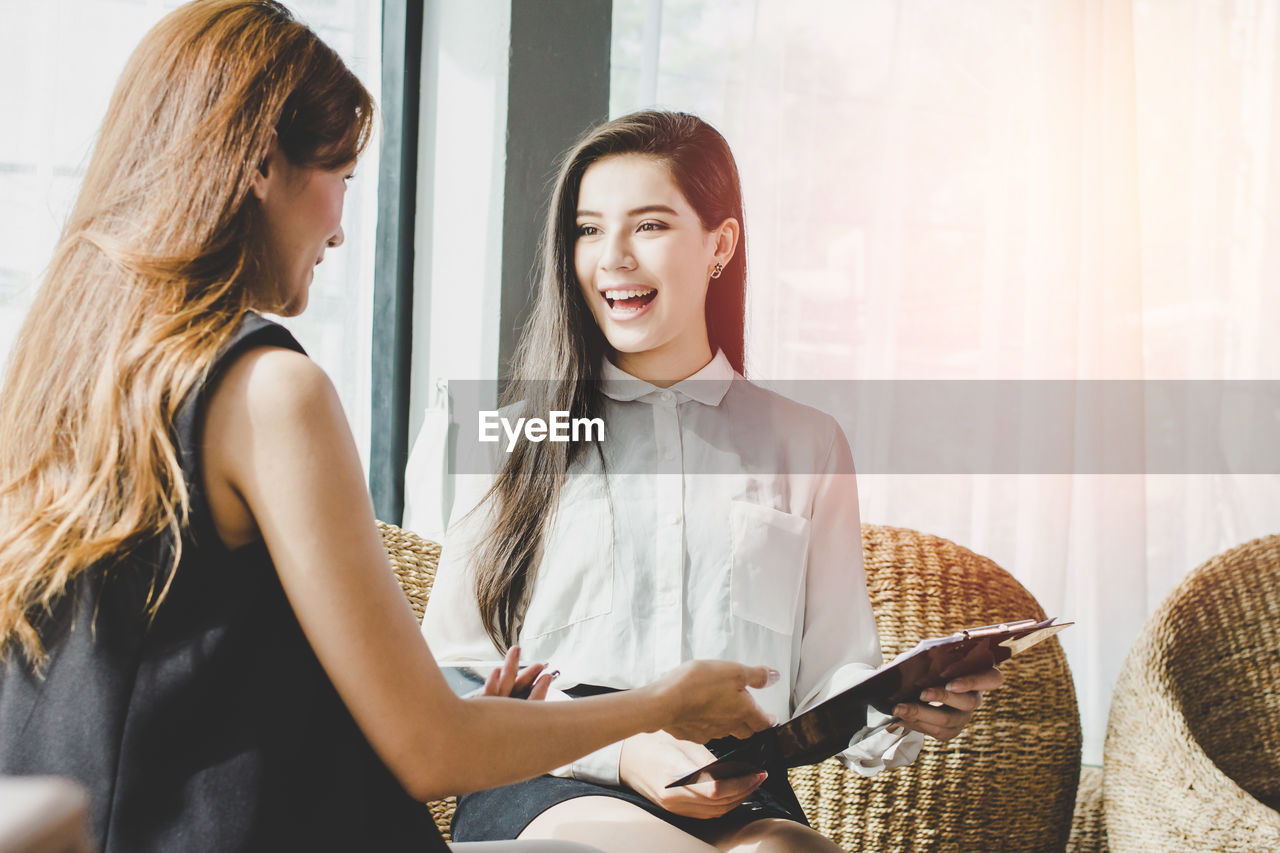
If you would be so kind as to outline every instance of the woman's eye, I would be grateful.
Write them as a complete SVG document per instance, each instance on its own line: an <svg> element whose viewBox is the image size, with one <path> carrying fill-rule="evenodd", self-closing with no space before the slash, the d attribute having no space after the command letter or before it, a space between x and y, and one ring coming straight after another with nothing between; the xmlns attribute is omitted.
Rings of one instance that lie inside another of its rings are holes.
<svg viewBox="0 0 1280 853"><path fill-rule="evenodd" d="M356 177L355 173L350 173L343 176L344 182L350 182Z"/></svg>
<svg viewBox="0 0 1280 853"><path fill-rule="evenodd" d="M663 223L659 222L643 222L638 227L637 231L655 231L666 230L667 226Z"/></svg>
<svg viewBox="0 0 1280 853"><path fill-rule="evenodd" d="M580 225L578 228L578 236L593 236L600 233L600 229L593 225Z"/></svg>

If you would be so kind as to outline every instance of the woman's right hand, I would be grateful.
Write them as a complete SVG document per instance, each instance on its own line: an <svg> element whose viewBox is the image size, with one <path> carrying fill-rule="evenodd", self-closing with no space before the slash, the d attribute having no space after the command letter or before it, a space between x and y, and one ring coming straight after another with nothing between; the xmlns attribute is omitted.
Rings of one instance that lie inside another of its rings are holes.
<svg viewBox="0 0 1280 853"><path fill-rule="evenodd" d="M665 787L672 781L695 769L713 761L715 757L704 745L676 739L664 731L632 736L623 742L618 774L622 782L669 812L688 817L703 819L719 817L736 807L764 781L767 775L763 772L737 778L707 781L672 789Z"/></svg>
<svg viewBox="0 0 1280 853"><path fill-rule="evenodd" d="M727 661L694 660L686 663L665 675L652 685L660 699L661 707L668 712L670 718L660 727L676 738L699 743L727 735L743 738L777 723L759 707L746 688L763 688L777 682L779 675L777 671L763 666L747 666Z"/></svg>
<svg viewBox="0 0 1280 853"><path fill-rule="evenodd" d="M491 671L479 695L486 696L521 698L536 701L545 699L551 682L559 672L545 672L545 664L541 663L534 664L519 671L520 646L513 645L505 656L503 665Z"/></svg>

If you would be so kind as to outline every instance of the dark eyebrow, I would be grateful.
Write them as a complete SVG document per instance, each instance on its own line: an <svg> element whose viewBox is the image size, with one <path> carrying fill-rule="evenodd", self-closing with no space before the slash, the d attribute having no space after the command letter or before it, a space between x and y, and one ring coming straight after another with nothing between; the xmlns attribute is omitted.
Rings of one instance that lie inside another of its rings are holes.
<svg viewBox="0 0 1280 853"><path fill-rule="evenodd" d="M663 213L673 216L679 216L679 213L674 209L666 205L658 204L648 205L633 209L627 212L627 216L637 216L649 213ZM598 218L603 215L597 211L583 210L577 210L577 217L594 217Z"/></svg>

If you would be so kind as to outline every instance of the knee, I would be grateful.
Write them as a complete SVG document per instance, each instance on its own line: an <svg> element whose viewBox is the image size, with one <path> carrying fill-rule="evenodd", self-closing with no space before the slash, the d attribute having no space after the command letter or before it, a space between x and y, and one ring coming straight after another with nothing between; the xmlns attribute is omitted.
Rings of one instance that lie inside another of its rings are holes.
<svg viewBox="0 0 1280 853"><path fill-rule="evenodd" d="M841 853L841 848L819 833L797 822L780 818L770 818L751 822L735 833L732 845L729 849L739 853Z"/></svg>
<svg viewBox="0 0 1280 853"><path fill-rule="evenodd" d="M559 803L542 812L528 825L518 838L568 839L580 834L583 830L600 825L624 824L646 815L640 809L624 801L607 797L582 797Z"/></svg>
<svg viewBox="0 0 1280 853"><path fill-rule="evenodd" d="M542 840L524 841L455 842L448 848L456 853L602 853L601 849L570 841Z"/></svg>

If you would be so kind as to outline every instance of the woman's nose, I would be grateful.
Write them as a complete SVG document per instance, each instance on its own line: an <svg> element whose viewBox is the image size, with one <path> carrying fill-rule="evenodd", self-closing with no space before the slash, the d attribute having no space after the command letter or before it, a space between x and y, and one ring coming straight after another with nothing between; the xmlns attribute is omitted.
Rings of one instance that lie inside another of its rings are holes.
<svg viewBox="0 0 1280 853"><path fill-rule="evenodd" d="M634 258L630 250L630 245L624 234L616 236L607 236L600 260L600 265L603 270L624 269L632 269L635 265Z"/></svg>
<svg viewBox="0 0 1280 853"><path fill-rule="evenodd" d="M327 241L327 247L334 248L341 246L344 242L344 232L340 224L337 230Z"/></svg>

